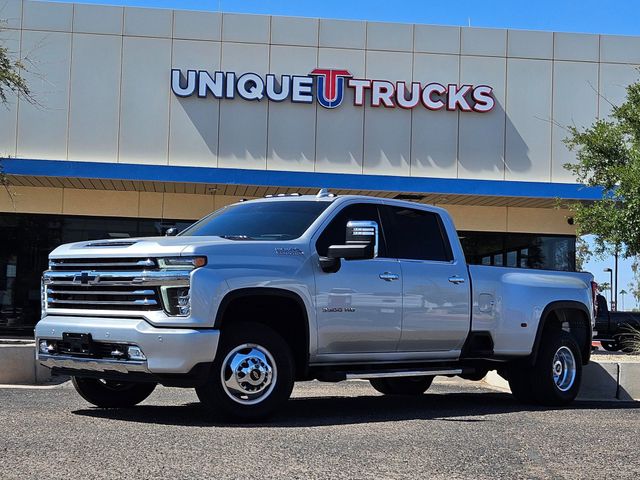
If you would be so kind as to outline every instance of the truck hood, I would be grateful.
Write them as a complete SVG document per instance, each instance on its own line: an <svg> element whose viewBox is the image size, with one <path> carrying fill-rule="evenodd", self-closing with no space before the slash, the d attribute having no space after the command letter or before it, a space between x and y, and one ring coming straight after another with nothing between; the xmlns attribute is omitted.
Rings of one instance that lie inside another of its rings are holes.
<svg viewBox="0 0 640 480"><path fill-rule="evenodd" d="M156 237L96 240L66 244L58 247L50 254L50 258L88 258L105 256L110 257L134 257L175 256L193 253L194 249L201 245L214 246L235 243L239 242L218 237Z"/></svg>

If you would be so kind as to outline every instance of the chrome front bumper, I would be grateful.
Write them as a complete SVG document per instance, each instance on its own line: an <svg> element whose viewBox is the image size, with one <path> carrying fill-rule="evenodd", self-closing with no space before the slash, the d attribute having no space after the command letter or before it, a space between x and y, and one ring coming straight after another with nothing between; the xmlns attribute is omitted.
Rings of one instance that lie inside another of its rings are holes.
<svg viewBox="0 0 640 480"><path fill-rule="evenodd" d="M36 345L36 358L43 365L50 368L59 368L89 371L127 373L132 372L158 374L186 374L199 364L213 362L216 354L220 332L212 329L162 328L154 327L142 319L74 316L62 316L48 315L37 324L35 329ZM55 340L62 340L63 333L90 333L92 340L98 342L131 344L140 347L147 361L84 358L67 355L52 355L39 353L38 347L40 339Z"/></svg>
<svg viewBox="0 0 640 480"><path fill-rule="evenodd" d="M108 372L125 373L151 373L148 369L146 361L120 361L108 359L97 359L83 358L61 355L46 355L39 352L38 358L41 365L50 368L58 368L96 372Z"/></svg>

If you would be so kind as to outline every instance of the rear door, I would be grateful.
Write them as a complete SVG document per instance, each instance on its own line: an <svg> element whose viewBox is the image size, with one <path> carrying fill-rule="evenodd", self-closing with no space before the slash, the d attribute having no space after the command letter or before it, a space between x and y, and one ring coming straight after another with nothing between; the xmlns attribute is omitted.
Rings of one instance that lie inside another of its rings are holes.
<svg viewBox="0 0 640 480"><path fill-rule="evenodd" d="M389 258L384 229L381 223L381 208L375 203L358 202L346 205L335 215L319 236L315 244L318 256L326 256L329 245L343 245L345 241L347 222L354 220L375 221L379 226L377 258L366 260L341 261L341 268L335 273L324 273L315 261L317 327L318 331L318 354L351 354L395 352L401 333L402 309L402 285L399 262L393 258Z"/></svg>
<svg viewBox="0 0 640 480"><path fill-rule="evenodd" d="M387 237L389 241L390 255L399 259L403 282L403 305L402 332L397 350L404 352L431 352L436 351L451 352L451 356L456 356L466 339L470 326L470 290L468 270L464 259L459 260L455 259L442 221L438 213L426 210L388 205L384 209L389 229Z"/></svg>

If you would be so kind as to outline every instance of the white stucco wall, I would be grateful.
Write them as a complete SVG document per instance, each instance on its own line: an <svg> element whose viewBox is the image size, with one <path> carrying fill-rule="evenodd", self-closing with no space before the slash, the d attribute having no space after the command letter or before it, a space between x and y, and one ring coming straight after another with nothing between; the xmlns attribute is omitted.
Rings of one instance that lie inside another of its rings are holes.
<svg viewBox="0 0 640 480"><path fill-rule="evenodd" d="M432 177L567 182L572 180L562 165L573 158L563 143L565 125L586 126L624 98L624 87L639 77L634 65L640 64L640 37L626 37L292 18L1 0L0 18L8 19L7 28L0 32L1 41L14 53L27 58L27 78L38 102L35 106L11 97L9 109L0 109L0 155L20 158L374 174ZM356 77L402 81L486 84L493 86L497 107L488 113L390 109L354 106L350 88L343 105L332 111L316 105L175 97L170 88L170 68L306 75L315 68L346 68Z"/></svg>

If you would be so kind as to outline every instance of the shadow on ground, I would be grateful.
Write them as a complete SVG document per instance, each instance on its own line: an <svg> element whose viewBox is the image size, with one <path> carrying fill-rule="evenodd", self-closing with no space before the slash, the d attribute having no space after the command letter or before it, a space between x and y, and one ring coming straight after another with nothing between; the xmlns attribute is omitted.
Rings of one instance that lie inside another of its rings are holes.
<svg viewBox="0 0 640 480"><path fill-rule="evenodd" d="M379 422L390 422L412 420L440 420L460 422L491 422L490 415L505 414L517 412L551 411L556 409L518 404L510 394L496 393L457 393L453 394L427 394L417 397L368 396L291 398L278 414L264 422L237 424L211 414L204 410L198 402L174 406L142 405L127 409L100 409L96 408L77 410L71 413L77 415L123 421L182 426L249 427L287 428L344 425ZM625 409L640 409L640 403L614 402L575 402L566 410Z"/></svg>

